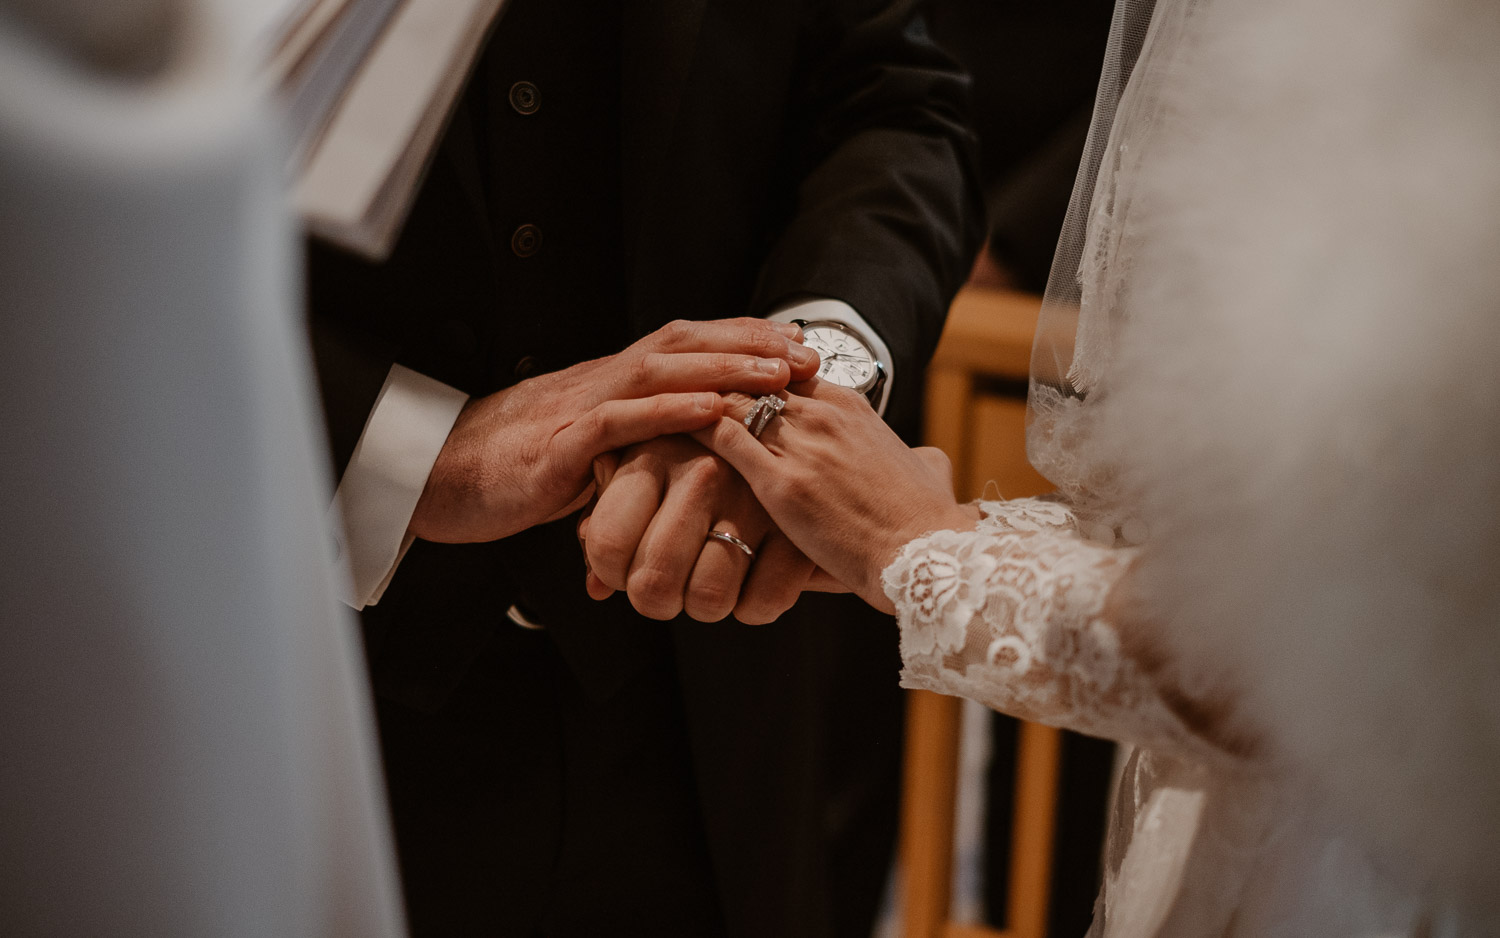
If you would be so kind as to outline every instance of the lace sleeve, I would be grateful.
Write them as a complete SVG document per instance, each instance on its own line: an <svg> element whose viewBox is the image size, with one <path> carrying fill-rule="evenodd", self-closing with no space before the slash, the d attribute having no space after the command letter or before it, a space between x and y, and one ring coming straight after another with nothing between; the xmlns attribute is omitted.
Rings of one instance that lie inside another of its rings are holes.
<svg viewBox="0 0 1500 938"><path fill-rule="evenodd" d="M906 545L883 575L884 589L897 608L904 665L901 685L971 698L1013 716L1166 751L1201 754L1209 744L1189 731L1168 706L1143 669L1123 651L1118 629L1102 614L1109 591L1135 558L1136 548L1108 548L1082 538L1072 513L1062 504L1044 499L1020 499L1007 502L981 502L981 521L975 531L938 531Z"/></svg>

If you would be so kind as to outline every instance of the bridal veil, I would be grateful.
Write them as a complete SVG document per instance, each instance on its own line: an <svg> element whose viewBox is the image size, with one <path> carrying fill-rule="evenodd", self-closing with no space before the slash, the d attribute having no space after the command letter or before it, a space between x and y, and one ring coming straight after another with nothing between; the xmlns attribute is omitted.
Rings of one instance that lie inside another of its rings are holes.
<svg viewBox="0 0 1500 938"><path fill-rule="evenodd" d="M1500 6L1476 0L1119 0L1087 150L1050 280L1034 353L1028 444L1033 461L1077 509L1091 540L1142 546L1133 579L1168 639L1173 682L1200 699L1227 701L1237 732L1259 741L1258 773L1277 794L1217 797L1222 823L1253 826L1260 858L1219 856L1238 873L1201 889L1263 889L1266 901L1242 906L1233 934L1500 934L1500 874L1491 854L1500 834L1500 275ZM1125 780L1119 837L1127 841L1158 790L1202 791L1203 780L1173 774ZM1153 859L1115 846L1115 877ZM1100 922L1098 935L1134 934L1127 924Z"/></svg>

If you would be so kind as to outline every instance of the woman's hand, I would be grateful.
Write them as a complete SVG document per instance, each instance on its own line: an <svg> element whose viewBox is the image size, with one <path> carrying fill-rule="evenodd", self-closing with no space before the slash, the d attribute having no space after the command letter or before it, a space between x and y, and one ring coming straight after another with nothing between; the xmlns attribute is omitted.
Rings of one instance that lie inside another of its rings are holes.
<svg viewBox="0 0 1500 938"><path fill-rule="evenodd" d="M740 471L781 531L828 575L847 586L877 608L892 611L879 578L904 543L933 530L973 528L978 512L956 503L948 459L937 449L910 449L875 413L861 394L815 378L790 387L786 406L757 440L742 423L754 399L740 394L729 395L724 417L693 436Z"/></svg>

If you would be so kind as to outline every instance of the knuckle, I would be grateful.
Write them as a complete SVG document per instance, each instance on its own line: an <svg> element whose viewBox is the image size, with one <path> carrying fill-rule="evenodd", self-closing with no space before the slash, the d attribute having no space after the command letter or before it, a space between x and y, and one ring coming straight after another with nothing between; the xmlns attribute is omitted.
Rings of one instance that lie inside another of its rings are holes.
<svg viewBox="0 0 1500 938"><path fill-rule="evenodd" d="M946 476L952 476L952 462L947 453L936 447L919 447L917 452L934 472Z"/></svg>
<svg viewBox="0 0 1500 938"><path fill-rule="evenodd" d="M738 380L748 372L754 373L756 369L756 359L737 354L718 354L712 360L711 369L715 378L722 382L732 382Z"/></svg>
<svg viewBox="0 0 1500 938"><path fill-rule="evenodd" d="M759 357L766 358L784 357L787 353L787 340L778 334L768 330L762 322L755 328L745 330L743 341L744 350Z"/></svg>
<svg viewBox="0 0 1500 938"><path fill-rule="evenodd" d="M668 323L659 330L657 334L662 347L670 349L681 345L691 337L694 326L689 320L677 319Z"/></svg>
<svg viewBox="0 0 1500 938"><path fill-rule="evenodd" d="M724 466L718 458L710 454L694 455L681 466L679 478L680 483L695 491L706 492L717 489L725 477Z"/></svg>
<svg viewBox="0 0 1500 938"><path fill-rule="evenodd" d="M694 482L707 483L721 482L724 476L724 461L711 453L697 452L687 458L684 464L684 470Z"/></svg>
<svg viewBox="0 0 1500 938"><path fill-rule="evenodd" d="M785 475L778 475L765 485L765 503L774 506L793 504L794 493Z"/></svg>
<svg viewBox="0 0 1500 938"><path fill-rule="evenodd" d="M587 439L593 439L604 435L608 428L608 405L602 405L585 413L577 422L578 429Z"/></svg>
<svg viewBox="0 0 1500 938"><path fill-rule="evenodd" d="M805 402L798 415L798 422L813 432L821 435L829 429L833 419L822 401L810 400Z"/></svg>
<svg viewBox="0 0 1500 938"><path fill-rule="evenodd" d="M687 591L685 607L691 617L698 621L715 622L722 620L733 610L738 597L738 589L723 581L716 580L692 583Z"/></svg>
<svg viewBox="0 0 1500 938"><path fill-rule="evenodd" d="M741 420L747 415L756 398L742 392L734 391L724 395L725 405L725 415Z"/></svg>
<svg viewBox="0 0 1500 938"><path fill-rule="evenodd" d="M638 473L651 477L658 477L661 473L661 463L655 448L659 441L653 440L634 445L624 450L615 477L616 481Z"/></svg>
<svg viewBox="0 0 1500 938"><path fill-rule="evenodd" d="M602 580L615 589L625 588L626 584L621 574L626 568L636 545L624 531L612 526L599 524L597 517L591 522L586 550L591 564Z"/></svg>
<svg viewBox="0 0 1500 938"><path fill-rule="evenodd" d="M659 370L665 357L659 352L648 352L637 356L632 357L627 366L627 377L633 385L641 385L647 383Z"/></svg>
<svg viewBox="0 0 1500 938"><path fill-rule="evenodd" d="M672 493L673 497L703 497L706 491L712 485L712 474L701 459L694 458L678 467L671 482Z"/></svg>
<svg viewBox="0 0 1500 938"><path fill-rule="evenodd" d="M820 487L819 480L811 474L806 472L794 472L787 475L783 482L784 492L787 498L794 502L804 502L816 495Z"/></svg>
<svg viewBox="0 0 1500 938"><path fill-rule="evenodd" d="M682 610L682 597L680 583L669 571L654 565L645 565L630 572L627 579L627 593L635 609L646 617L663 620L673 618Z"/></svg>
<svg viewBox="0 0 1500 938"><path fill-rule="evenodd" d="M848 420L847 408L840 402L835 401L831 402L824 402L816 411L816 418L822 428L826 431L832 431L835 427L847 424ZM857 392L848 391L841 391L841 393L853 394L856 400L859 396Z"/></svg>

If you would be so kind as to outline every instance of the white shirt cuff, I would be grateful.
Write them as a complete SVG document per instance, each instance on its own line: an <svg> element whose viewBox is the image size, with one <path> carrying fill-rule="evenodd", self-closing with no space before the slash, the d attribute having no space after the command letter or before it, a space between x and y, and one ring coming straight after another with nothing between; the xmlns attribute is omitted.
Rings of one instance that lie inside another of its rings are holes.
<svg viewBox="0 0 1500 938"><path fill-rule="evenodd" d="M329 529L335 532L336 557L346 558L349 575L343 602L358 609L378 602L414 539L406 529L442 447L468 397L460 391L400 365L392 365L335 494L329 514Z"/></svg>
<svg viewBox="0 0 1500 938"><path fill-rule="evenodd" d="M875 405L876 413L883 416L895 378L893 359L882 337L858 313L852 306L842 300L819 298L795 301L768 314L765 318L779 322L827 320L840 322L855 329L868 340L877 359L885 370L886 378Z"/></svg>

